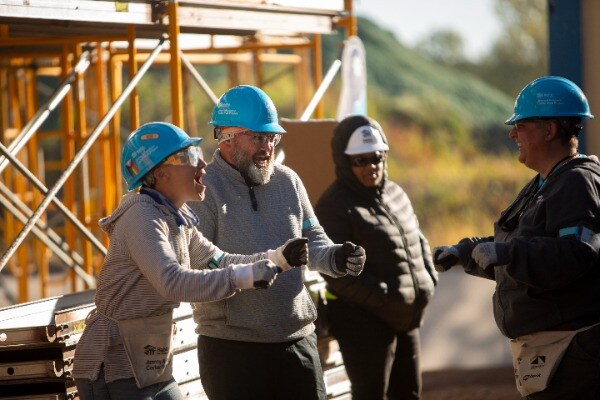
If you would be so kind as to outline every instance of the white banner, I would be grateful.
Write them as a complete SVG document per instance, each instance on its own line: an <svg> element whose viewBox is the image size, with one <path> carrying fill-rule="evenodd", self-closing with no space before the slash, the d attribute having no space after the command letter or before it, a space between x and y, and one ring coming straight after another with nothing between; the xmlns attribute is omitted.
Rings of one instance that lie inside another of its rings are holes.
<svg viewBox="0 0 600 400"><path fill-rule="evenodd" d="M338 107L337 117L338 121L350 115L367 115L367 80L366 59L365 50L362 42L358 36L350 36L345 43L342 55L342 87Z"/></svg>

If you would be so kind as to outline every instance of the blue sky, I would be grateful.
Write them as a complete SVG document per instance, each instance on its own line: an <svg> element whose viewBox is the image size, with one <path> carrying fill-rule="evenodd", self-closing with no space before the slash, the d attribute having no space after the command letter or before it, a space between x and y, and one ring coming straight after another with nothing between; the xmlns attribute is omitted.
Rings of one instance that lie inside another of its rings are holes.
<svg viewBox="0 0 600 400"><path fill-rule="evenodd" d="M465 53L472 58L476 58L486 52L494 40L500 33L500 25L494 11L494 0L353 0L356 14L366 16L378 22L385 28L392 31L401 42L409 46L414 44L432 32L441 29L451 29L459 33L465 41Z"/></svg>

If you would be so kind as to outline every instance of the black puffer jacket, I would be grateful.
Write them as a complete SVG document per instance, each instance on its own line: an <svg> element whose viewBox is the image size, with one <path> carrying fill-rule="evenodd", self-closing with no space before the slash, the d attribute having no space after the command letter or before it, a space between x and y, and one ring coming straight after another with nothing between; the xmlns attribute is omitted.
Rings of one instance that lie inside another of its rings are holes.
<svg viewBox="0 0 600 400"><path fill-rule="evenodd" d="M420 326L424 309L434 292L437 274L433 267L429 246L425 237L421 234L418 221L408 197L401 187L385 178L380 186L372 189L364 187L353 174L348 157L343 153L352 132L360 126L370 124L383 133L375 121L360 117L347 120L356 127L337 127L332 141L333 156L336 167L337 179L326 191L316 205L315 211L328 236L336 243L351 241L365 248L367 257L363 273L357 277L346 277L334 279L324 276L327 281L329 290L341 301L347 301L371 312L397 331L406 331Z"/></svg>

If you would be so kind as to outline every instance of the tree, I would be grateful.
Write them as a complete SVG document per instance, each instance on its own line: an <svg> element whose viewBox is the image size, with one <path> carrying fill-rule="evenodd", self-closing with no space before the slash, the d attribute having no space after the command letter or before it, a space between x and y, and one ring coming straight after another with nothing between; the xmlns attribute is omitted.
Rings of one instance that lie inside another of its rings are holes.
<svg viewBox="0 0 600 400"><path fill-rule="evenodd" d="M503 34L497 39L488 55L483 58L479 66L479 75L489 83L514 98L519 90L528 82L542 75L547 74L548 66L548 35L547 0L496 0L495 9L503 26Z"/></svg>
<svg viewBox="0 0 600 400"><path fill-rule="evenodd" d="M422 40L418 42L414 49L428 58L445 65L454 66L464 63L466 60L464 49L464 40L457 32L450 30L439 30L434 32Z"/></svg>

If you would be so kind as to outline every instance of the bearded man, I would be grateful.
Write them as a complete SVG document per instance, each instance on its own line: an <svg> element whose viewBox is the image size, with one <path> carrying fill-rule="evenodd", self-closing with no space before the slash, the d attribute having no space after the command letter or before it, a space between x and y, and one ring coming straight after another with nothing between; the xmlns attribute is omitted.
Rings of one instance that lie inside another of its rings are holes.
<svg viewBox="0 0 600 400"><path fill-rule="evenodd" d="M302 182L296 173L288 167L274 163L275 149L285 131L279 124L277 112L270 98L258 87L243 85L227 90L214 108L211 120L219 146L206 170L204 181L207 188L204 202L189 203L199 216L198 230L225 252L245 253L268 249L291 238L308 237L309 258L308 268L333 277L360 274L365 261L364 249L351 243L334 244L318 223ZM269 290L256 291L251 295L240 293L227 299L210 303L194 304L194 318L197 324L199 365L202 384L210 400L269 399L325 400L326 394L322 370L318 355L315 329L316 309L303 283L302 269L296 268L281 274Z"/></svg>

